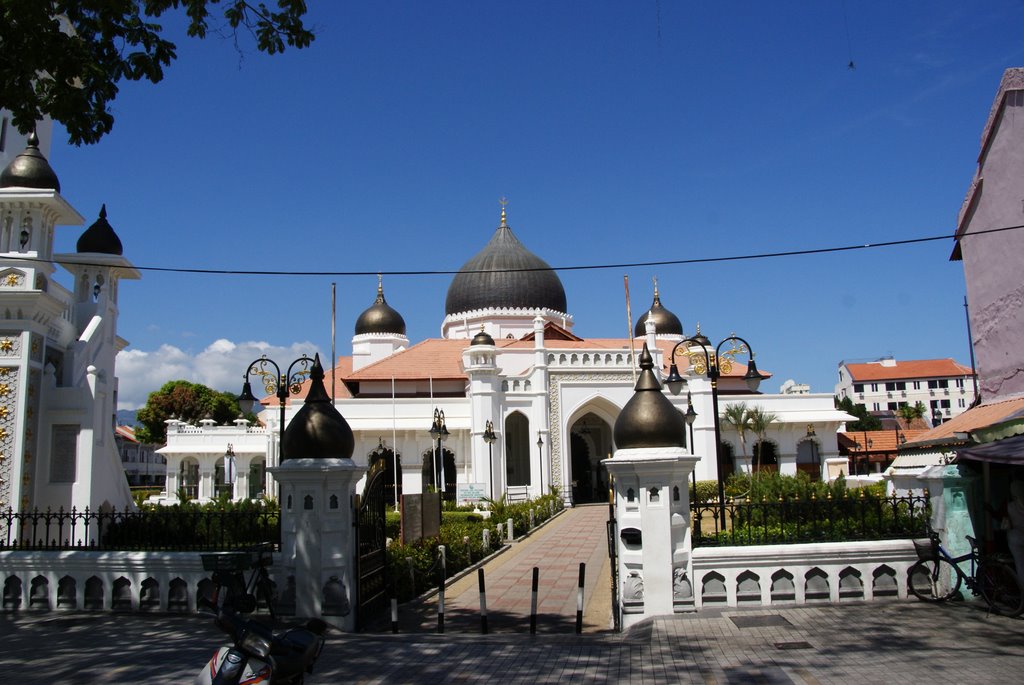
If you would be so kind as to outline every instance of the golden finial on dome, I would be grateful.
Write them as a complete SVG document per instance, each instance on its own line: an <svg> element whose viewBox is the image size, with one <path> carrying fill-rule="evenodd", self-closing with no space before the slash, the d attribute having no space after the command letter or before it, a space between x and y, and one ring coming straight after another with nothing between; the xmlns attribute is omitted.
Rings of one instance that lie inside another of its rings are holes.
<svg viewBox="0 0 1024 685"><path fill-rule="evenodd" d="M654 298L659 298L658 283L656 275L652 280L653 280L654 290Z"/></svg>
<svg viewBox="0 0 1024 685"><path fill-rule="evenodd" d="M504 196L500 198L499 202L501 206L501 220L500 227L507 227L506 214L506 205L508 204L508 200Z"/></svg>

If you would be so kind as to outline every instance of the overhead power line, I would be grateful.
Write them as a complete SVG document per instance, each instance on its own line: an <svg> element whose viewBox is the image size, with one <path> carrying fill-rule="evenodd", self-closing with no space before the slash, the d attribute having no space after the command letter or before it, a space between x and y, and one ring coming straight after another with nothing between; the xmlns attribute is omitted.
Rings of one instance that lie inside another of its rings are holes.
<svg viewBox="0 0 1024 685"><path fill-rule="evenodd" d="M934 236L850 245L725 256L631 262L577 265L562 265L545 268L454 270L390 270L350 271L295 271L191 268L185 267L133 266L136 270L151 272L214 275L268 276L308 276L361 277L375 275L404 276L452 275L463 273L527 272L536 271L578 271L702 264L816 255L893 247L945 240L956 239L955 233ZM965 238L1022 229L1024 225L1011 226L970 232L960 237ZM37 258L6 255L4 259L10 259L58 264L57 260L42 260ZM74 260L74 264L86 266L108 266L108 264L94 264L87 261Z"/></svg>

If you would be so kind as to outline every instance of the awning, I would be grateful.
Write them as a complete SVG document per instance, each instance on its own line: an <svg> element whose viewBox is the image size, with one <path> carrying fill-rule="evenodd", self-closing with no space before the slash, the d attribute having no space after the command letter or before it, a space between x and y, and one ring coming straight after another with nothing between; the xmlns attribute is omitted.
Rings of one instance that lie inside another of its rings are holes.
<svg viewBox="0 0 1024 685"><path fill-rule="evenodd" d="M1024 464L1024 435L1018 435L986 443L957 449L957 458L993 463L1016 464Z"/></svg>

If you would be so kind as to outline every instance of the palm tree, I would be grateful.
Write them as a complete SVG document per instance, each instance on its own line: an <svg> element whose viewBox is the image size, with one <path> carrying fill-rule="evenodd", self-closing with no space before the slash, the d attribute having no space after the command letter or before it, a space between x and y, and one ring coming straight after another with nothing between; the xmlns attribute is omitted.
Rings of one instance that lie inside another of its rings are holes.
<svg viewBox="0 0 1024 685"><path fill-rule="evenodd" d="M919 401L913 405L905 404L897 408L897 415L906 422L906 427L909 428L914 420L923 419L926 413L926 408L923 402Z"/></svg>
<svg viewBox="0 0 1024 685"><path fill-rule="evenodd" d="M755 406L748 411L748 420L749 428L758 438L756 449L756 454L757 462L755 465L755 473L759 472L760 468L761 455L763 451L763 445L768 428L772 423L776 422L778 418L776 414L769 412L758 406Z"/></svg>
<svg viewBox="0 0 1024 685"><path fill-rule="evenodd" d="M721 418L736 430L738 434L744 462L746 458L745 445L746 447L745 437L746 431L750 429L750 410L745 402L741 402L726 406ZM717 466L721 469L721 463Z"/></svg>

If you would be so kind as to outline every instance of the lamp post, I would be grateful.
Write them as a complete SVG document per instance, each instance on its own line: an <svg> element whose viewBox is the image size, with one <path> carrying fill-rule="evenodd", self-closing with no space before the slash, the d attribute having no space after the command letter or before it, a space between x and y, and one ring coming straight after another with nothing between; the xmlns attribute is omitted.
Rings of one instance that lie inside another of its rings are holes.
<svg viewBox="0 0 1024 685"><path fill-rule="evenodd" d="M482 436L488 447L489 478L491 499L495 499L493 475L493 463L492 444L496 441L497 437L493 430L493 421L487 420L485 424L485 428Z"/></svg>
<svg viewBox="0 0 1024 685"><path fill-rule="evenodd" d="M250 363L245 373L242 392L237 399L242 413L252 413L259 401L253 394L249 378L251 373L259 376L266 393L277 397L280 407L279 438L279 447L278 464L284 459L284 431L286 403L290 394L298 394L302 385L310 373L315 360L305 355L293 361L287 368L286 372L282 374L278 364L264 355ZM268 369L273 366L273 373Z"/></svg>
<svg viewBox="0 0 1024 685"><path fill-rule="evenodd" d="M450 434L446 426L444 412L440 409L435 409L432 424L429 431L431 436L436 440L436 451L435 468L433 476L437 490L440 494L440 498L443 502L445 495L444 470L442 442L447 439Z"/></svg>
<svg viewBox="0 0 1024 685"><path fill-rule="evenodd" d="M540 489L540 496L544 496L543 479L543 441L541 433L538 430L538 438L537 442L539 459L539 467Z"/></svg>
<svg viewBox="0 0 1024 685"><path fill-rule="evenodd" d="M692 402L692 393L688 390L687 397L687 408L684 417L686 423L689 431L690 454L694 455L695 451L693 425L697 417L697 413L693 407ZM691 509L696 503L696 469L691 470L693 489L693 494L691 498Z"/></svg>
<svg viewBox="0 0 1024 685"><path fill-rule="evenodd" d="M233 486L236 480L236 472L235 455L232 444L228 442L224 456L224 479L225 485L231 486L232 493L232 498L234 498Z"/></svg>
<svg viewBox="0 0 1024 685"><path fill-rule="evenodd" d="M685 379L680 375L675 360L681 346L686 345L685 354L697 375L706 375L710 381L712 394L715 447L717 466L717 472L720 525L723 531L726 525L722 451L720 435L720 422L718 400L718 380L722 373L730 373L736 354L749 354L749 362L746 373L743 378L751 392L755 392L764 376L758 372L751 346L745 340L734 335L727 337L716 346L714 354L709 354L707 347L710 343L707 338L699 334L678 342L672 349L670 356L671 362L670 371L666 383L672 391L678 393ZM723 353L721 348L728 343L733 345ZM691 350L693 345L697 345L697 351Z"/></svg>

